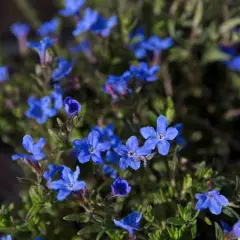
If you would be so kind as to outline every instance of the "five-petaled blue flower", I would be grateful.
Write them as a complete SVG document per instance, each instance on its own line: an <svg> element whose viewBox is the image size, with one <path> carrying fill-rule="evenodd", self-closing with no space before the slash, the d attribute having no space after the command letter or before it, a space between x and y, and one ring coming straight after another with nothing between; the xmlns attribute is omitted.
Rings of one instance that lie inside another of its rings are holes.
<svg viewBox="0 0 240 240"><path fill-rule="evenodd" d="M161 51L169 48L173 45L173 41L171 37L165 38L166 39L161 39L161 38L155 35L151 37L148 40L143 43L143 47L147 50L152 51L156 53L160 53Z"/></svg>
<svg viewBox="0 0 240 240"><path fill-rule="evenodd" d="M119 96L124 96L132 92L132 91L129 87L129 81L132 77L132 73L130 71L126 71L120 76L110 75L106 81L106 82L103 88L103 91L110 95L115 102L117 100Z"/></svg>
<svg viewBox="0 0 240 240"><path fill-rule="evenodd" d="M1 237L0 240L12 240L12 239L11 235L8 235Z"/></svg>
<svg viewBox="0 0 240 240"><path fill-rule="evenodd" d="M48 119L48 118L52 117L56 115L56 109L50 107L51 102L51 98L48 96L44 96L46 97L43 97L39 100L35 99L34 97L30 97L28 98L29 110L27 110L26 115L29 119L30 118L36 119L37 123L42 124L44 124Z"/></svg>
<svg viewBox="0 0 240 240"><path fill-rule="evenodd" d="M57 69L54 70L52 74L52 78L56 81L57 81L68 76L72 71L73 67L75 63L75 61L74 60L70 62L69 62L64 58L59 58L58 62L58 66Z"/></svg>
<svg viewBox="0 0 240 240"><path fill-rule="evenodd" d="M112 195L116 197L122 197L128 195L131 190L131 187L126 180L124 180L119 177L112 183L111 187Z"/></svg>
<svg viewBox="0 0 240 240"><path fill-rule="evenodd" d="M50 183L57 173L61 173L63 171L64 167L65 166L60 166L53 164L49 164L48 167L48 171L45 171L43 175L44 179L46 180L48 184Z"/></svg>
<svg viewBox="0 0 240 240"><path fill-rule="evenodd" d="M0 66L0 82L3 82L9 80L9 76L8 67L6 66Z"/></svg>
<svg viewBox="0 0 240 240"><path fill-rule="evenodd" d="M63 16L71 16L78 15L79 12L84 4L85 4L86 0L65 0L65 9L60 10L59 13Z"/></svg>
<svg viewBox="0 0 240 240"><path fill-rule="evenodd" d="M113 16L108 19L107 19L99 14L96 10L93 10L89 8L86 8L84 14L83 19L80 21L79 22L76 28L73 32L73 35L76 36L80 34L85 32L90 31L94 33L103 37L105 37L109 36L110 33L112 28L117 24L117 17L115 16Z"/></svg>
<svg viewBox="0 0 240 240"><path fill-rule="evenodd" d="M167 128L168 124L167 119L162 115L157 118L157 127L156 132L153 127L144 127L140 129L141 134L146 140L145 144L144 145L145 148L148 148L153 150L157 146L159 154L163 155L164 156L168 154L170 148L170 144L169 141L174 139L177 135L178 133L177 129L173 127Z"/></svg>
<svg viewBox="0 0 240 240"><path fill-rule="evenodd" d="M44 159L46 155L45 154L42 150L45 144L46 144L46 140L44 138L40 138L38 142L36 143L35 144L33 138L29 135L25 135L22 142L23 148L30 154L16 154L12 155L12 160L23 159L27 159L31 161L38 161Z"/></svg>
<svg viewBox="0 0 240 240"><path fill-rule="evenodd" d="M24 38L27 36L30 30L30 26L28 24L20 23L16 23L11 26L11 31L15 37L19 39Z"/></svg>
<svg viewBox="0 0 240 240"><path fill-rule="evenodd" d="M59 19L57 18L55 18L47 22L43 23L37 31L39 35L43 37L48 36L54 35L57 32L59 24Z"/></svg>
<svg viewBox="0 0 240 240"><path fill-rule="evenodd" d="M109 176L113 179L115 179L117 176L117 171L113 168L112 167L105 164L103 166L103 174L107 176Z"/></svg>
<svg viewBox="0 0 240 240"><path fill-rule="evenodd" d="M56 40L53 39L49 37L46 37L41 40L40 41L39 43L35 42L29 42L27 43L28 47L29 47L35 50L39 54L40 60L42 67L44 67L46 66L49 61L50 63L51 58L47 50L52 47L54 43Z"/></svg>
<svg viewBox="0 0 240 240"><path fill-rule="evenodd" d="M64 107L65 111L69 117L70 116L78 115L78 114L81 110L81 106L78 101L70 97L67 97L64 101Z"/></svg>
<svg viewBox="0 0 240 240"><path fill-rule="evenodd" d="M139 225L142 217L142 213L139 214L137 211L135 211L133 212L124 218L120 220L115 220L114 218L114 223L116 226L128 231L130 237L133 237L134 235L134 231L138 231L139 229Z"/></svg>
<svg viewBox="0 0 240 240"><path fill-rule="evenodd" d="M103 164L103 161L101 153L107 151L111 146L109 142L101 142L100 140L100 136L99 132L95 131L91 131L93 132L90 132L87 139L73 141L73 146L75 147L75 151L77 155L77 157L80 163L85 163L90 161L91 159L94 163L99 164Z"/></svg>
<svg viewBox="0 0 240 240"><path fill-rule="evenodd" d="M213 190L206 193L198 194L195 195L195 196L198 201L195 207L196 210L203 210L209 208L210 212L213 214L217 215L221 213L222 209L223 206L227 206L229 202L227 198L225 196L221 195L219 191L215 190Z"/></svg>
<svg viewBox="0 0 240 240"><path fill-rule="evenodd" d="M130 167L135 170L139 169L140 167L140 161L142 158L142 157L147 155L151 153L151 149L143 147L139 147L139 145L138 140L136 136L132 136L127 140L126 145L121 145L118 149L117 147L116 152L121 156L120 160L119 165L121 169L125 169L129 167Z"/></svg>
<svg viewBox="0 0 240 240"><path fill-rule="evenodd" d="M75 172L71 171L72 170L65 166L61 173L61 177L59 180L53 181L48 184L48 187L51 189L57 190L58 192L57 196L57 200L61 201L67 198L71 193L72 192L76 192L86 187L86 185L84 181L78 181L78 178L80 173L80 169L77 165Z"/></svg>
<svg viewBox="0 0 240 240"><path fill-rule="evenodd" d="M147 63L146 62L142 62L138 65L140 66L132 66L131 65L130 70L133 76L137 79L146 81L151 82L156 81L158 79L157 74L159 70L160 67L158 65L152 66L154 67L149 67Z"/></svg>

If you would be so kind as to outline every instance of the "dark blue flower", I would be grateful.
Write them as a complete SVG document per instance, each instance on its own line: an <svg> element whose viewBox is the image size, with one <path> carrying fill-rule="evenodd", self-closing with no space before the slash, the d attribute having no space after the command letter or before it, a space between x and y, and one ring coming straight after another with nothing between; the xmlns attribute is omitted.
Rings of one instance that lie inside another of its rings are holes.
<svg viewBox="0 0 240 240"><path fill-rule="evenodd" d="M73 35L76 36L80 34L85 32L90 31L94 33L103 37L105 37L109 36L110 33L112 28L117 24L117 17L115 16L113 16L108 19L100 15L99 14L96 10L93 10L89 8L86 8L84 14L83 19L80 21L79 22L76 28L73 32Z"/></svg>
<svg viewBox="0 0 240 240"><path fill-rule="evenodd" d="M80 169L77 165L75 172L71 171L72 170L67 167L64 167L63 171L62 169L61 177L59 180L53 181L47 185L51 189L57 190L58 191L57 198L58 201L61 201L65 199L73 192L75 192L83 189L87 186L86 185L84 181L78 181L78 178L80 173Z"/></svg>
<svg viewBox="0 0 240 240"><path fill-rule="evenodd" d="M160 52L163 50L170 48L173 44L173 41L171 37L165 38L166 39L161 39L161 38L155 35L151 37L147 40L147 41L143 43L143 47L148 50L151 51L159 53Z"/></svg>
<svg viewBox="0 0 240 240"><path fill-rule="evenodd" d="M140 167L140 161L142 158L142 157L147 155L151 153L151 149L142 147L139 147L139 145L138 140L136 136L132 136L127 140L126 145L121 145L118 149L117 147L116 152L121 156L120 160L119 165L121 169L125 169L129 167L130 167L135 170L139 169Z"/></svg>
<svg viewBox="0 0 240 240"><path fill-rule="evenodd" d="M94 163L99 164L103 164L103 161L101 153L107 151L111 146L109 142L101 142L100 139L100 135L97 131L94 131L90 132L87 139L79 140L75 140L73 143L77 156L78 159L80 163L85 163L90 161L91 159Z"/></svg>
<svg viewBox="0 0 240 240"><path fill-rule="evenodd" d="M173 127L167 128L168 124L167 119L162 115L157 118L157 127L156 132L153 127L144 127L140 129L141 134L146 140L144 147L154 150L157 145L159 154L164 155L164 156L168 154L170 147L170 143L168 142L172 140L177 136L178 132L177 129Z"/></svg>
<svg viewBox="0 0 240 240"><path fill-rule="evenodd" d="M187 142L185 138L182 137L183 125L184 124L179 123L173 126L177 129L178 133L177 137L176 138L176 143L179 145L181 145L181 150L185 148L187 146Z"/></svg>
<svg viewBox="0 0 240 240"><path fill-rule="evenodd" d="M78 114L81 110L81 106L78 101L70 97L67 97L64 101L64 107L65 111L69 117L70 116L78 115Z"/></svg>
<svg viewBox="0 0 240 240"><path fill-rule="evenodd" d="M231 59L225 62L227 66L230 70L236 71L240 71L240 56L235 56L237 57L234 57Z"/></svg>
<svg viewBox="0 0 240 240"><path fill-rule="evenodd" d="M28 34L30 30L30 26L28 24L20 23L16 23L11 26L11 31L15 37L19 39L22 38L26 38L26 37Z"/></svg>
<svg viewBox="0 0 240 240"><path fill-rule="evenodd" d="M223 229L223 232L226 234L232 231L232 227L231 227L225 222L221 220L220 223Z"/></svg>
<svg viewBox="0 0 240 240"><path fill-rule="evenodd" d="M44 96L46 97L43 97L39 100L35 99L34 97L30 97L28 98L29 110L27 110L26 115L29 119L30 118L36 119L37 123L42 124L44 124L48 119L49 118L55 116L57 112L56 109L52 108L51 109L50 103L51 105L51 98L48 96Z"/></svg>
<svg viewBox="0 0 240 240"><path fill-rule="evenodd" d="M142 62L138 65L140 66L131 66L130 69L131 72L135 78L141 80L151 82L156 81L158 79L157 74L159 70L160 67L158 65L152 66L154 67L149 67L147 63L143 62Z"/></svg>
<svg viewBox="0 0 240 240"><path fill-rule="evenodd" d="M117 171L113 168L112 167L105 164L103 166L103 174L107 176L109 176L113 179L115 179L117 176Z"/></svg>
<svg viewBox="0 0 240 240"><path fill-rule="evenodd" d="M40 138L40 140L35 144L33 139L30 135L26 135L23 137L23 141L22 143L23 147L29 154L16 154L12 155L12 160L23 159L27 159L31 161L38 161L44 159L46 155L45 154L42 150L45 144L46 144L46 140L44 138ZM30 153L32 155L29 155Z"/></svg>
<svg viewBox="0 0 240 240"><path fill-rule="evenodd" d="M127 181L122 179L119 177L112 183L111 187L112 195L116 197L122 197L128 195L131 190L131 185L130 187Z"/></svg>
<svg viewBox="0 0 240 240"><path fill-rule="evenodd" d="M124 96L132 92L132 91L129 87L129 81L132 77L132 75L130 71L126 71L120 76L110 75L107 80L105 85L104 86L103 91L110 95L112 95L111 96L113 100L117 100L119 96Z"/></svg>
<svg viewBox="0 0 240 240"><path fill-rule="evenodd" d="M224 196L219 194L221 193L220 192L216 190L213 190L206 193L198 194L195 195L195 197L198 201L195 207L196 210L203 210L209 208L210 212L213 214L217 215L221 213L222 209L223 206L227 206L229 202L228 203L228 199Z"/></svg>
<svg viewBox="0 0 240 240"><path fill-rule="evenodd" d="M79 12L84 4L85 4L86 0L65 0L65 9L63 9L59 11L60 15L65 16L71 16L78 15Z"/></svg>
<svg viewBox="0 0 240 240"><path fill-rule="evenodd" d="M73 67L75 63L75 60L74 60L70 62L69 63L66 59L62 58L59 58L58 62L58 66L57 69L54 70L52 74L52 78L56 81L57 81L68 76L69 76L72 71Z"/></svg>
<svg viewBox="0 0 240 240"><path fill-rule="evenodd" d="M43 23L37 31L39 35L43 37L53 35L57 32L59 25L59 19L57 18L55 18L47 22Z"/></svg>
<svg viewBox="0 0 240 240"><path fill-rule="evenodd" d="M0 240L12 240L12 239L11 235L8 235L1 237Z"/></svg>
<svg viewBox="0 0 240 240"><path fill-rule="evenodd" d="M44 240L44 238L42 237L38 237L33 240Z"/></svg>
<svg viewBox="0 0 240 240"><path fill-rule="evenodd" d="M8 67L6 66L0 66L0 82L3 82L9 80L9 76Z"/></svg>
<svg viewBox="0 0 240 240"><path fill-rule="evenodd" d="M93 25L97 20L99 15L97 11L95 10L89 9L91 8L86 8L84 12L84 14L82 20L77 24L76 28L73 32L73 35L76 36L82 33L89 31Z"/></svg>
<svg viewBox="0 0 240 240"><path fill-rule="evenodd" d="M238 53L235 47L230 45L231 46L224 45L220 45L219 47L221 51L227 54L232 57L234 57L238 55Z"/></svg>
<svg viewBox="0 0 240 240"><path fill-rule="evenodd" d="M48 62L50 62L51 57L50 56L47 50L52 47L54 43L57 40L54 40L48 37L44 37L39 43L33 42L29 42L27 43L28 47L29 47L35 50L39 54L40 60L42 66L45 67Z"/></svg>
<svg viewBox="0 0 240 240"><path fill-rule="evenodd" d="M50 183L57 173L61 173L63 171L64 167L65 166L60 166L53 164L49 164L48 167L48 171L45 171L43 175L44 179L48 182L48 184Z"/></svg>
<svg viewBox="0 0 240 240"><path fill-rule="evenodd" d="M114 223L116 226L128 231L130 237L132 237L134 233L134 231L138 231L139 229L139 225L142 217L142 213L139 214L137 211L134 211L126 217L120 220L115 220L114 218Z"/></svg>
<svg viewBox="0 0 240 240"><path fill-rule="evenodd" d="M232 232L231 232L233 237L236 238L240 238L240 219L233 227Z"/></svg>
<svg viewBox="0 0 240 240"><path fill-rule="evenodd" d="M146 50L143 46L143 42L145 41L145 35L144 31L142 27L138 27L135 29L129 35L130 42L129 46L130 50L132 50L137 58L139 59L144 58L146 54Z"/></svg>

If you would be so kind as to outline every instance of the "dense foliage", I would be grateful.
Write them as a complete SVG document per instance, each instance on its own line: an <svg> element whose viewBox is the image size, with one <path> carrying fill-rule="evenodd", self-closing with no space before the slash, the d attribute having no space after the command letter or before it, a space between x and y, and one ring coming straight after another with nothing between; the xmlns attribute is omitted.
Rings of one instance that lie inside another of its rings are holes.
<svg viewBox="0 0 240 240"><path fill-rule="evenodd" d="M239 44L240 40L240 6L237 1L225 0L76 0L56 1L57 14L52 19L43 23L38 19L36 11L27 0L15 0L29 22L13 24L10 29L19 45L19 54L11 58L2 54L0 72L0 136L3 141L15 148L11 159L23 169L24 176L18 178L22 186L17 206L7 202L0 207L0 230L3 235L2 240L20 239L58 239L62 240L93 239L132 240L137 239L164 240L217 239L222 240L240 238L239 204L240 200L240 185L238 155L240 148L239 134L240 62Z"/></svg>

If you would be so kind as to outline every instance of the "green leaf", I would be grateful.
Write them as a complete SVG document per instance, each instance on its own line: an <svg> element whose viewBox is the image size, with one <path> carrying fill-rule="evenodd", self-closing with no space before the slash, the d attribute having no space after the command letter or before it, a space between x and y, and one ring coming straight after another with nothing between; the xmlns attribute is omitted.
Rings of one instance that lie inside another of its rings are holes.
<svg viewBox="0 0 240 240"><path fill-rule="evenodd" d="M96 233L100 231L101 231L101 226L98 224L91 224L93 225L89 225L80 230L80 231L76 234L80 236L86 234Z"/></svg>
<svg viewBox="0 0 240 240"><path fill-rule="evenodd" d="M240 18L235 18L231 19L227 21L225 21L220 27L220 31L219 29L220 34L225 34L225 33L230 31L236 26L240 24Z"/></svg>
<svg viewBox="0 0 240 240"><path fill-rule="evenodd" d="M105 231L105 229L103 229L103 230L99 232L96 238L96 240L100 240L103 235L104 235Z"/></svg>
<svg viewBox="0 0 240 240"><path fill-rule="evenodd" d="M197 4L194 17L193 20L193 26L196 27L200 25L203 15L203 4L202 0L199 0L197 3Z"/></svg>
<svg viewBox="0 0 240 240"><path fill-rule="evenodd" d="M215 235L217 240L224 240L224 234L220 226L216 221L215 224Z"/></svg>
<svg viewBox="0 0 240 240"><path fill-rule="evenodd" d="M228 207L224 207L223 209L223 213L226 214L226 215L232 217L230 218L235 217L238 219L240 218L239 214L232 209L233 208Z"/></svg>
<svg viewBox="0 0 240 240"><path fill-rule="evenodd" d="M204 220L206 224L211 225L212 225L212 224L211 220L207 217L205 217Z"/></svg>
<svg viewBox="0 0 240 240"><path fill-rule="evenodd" d="M65 216L63 219L67 221L80 222L89 222L90 218L89 214L88 214L84 212L85 213L75 213Z"/></svg>
<svg viewBox="0 0 240 240"><path fill-rule="evenodd" d="M224 53L221 51L216 47L213 47L206 49L206 51L205 51L203 56L202 63L205 64L212 62L219 61L224 61L229 59L231 57L225 53Z"/></svg>
<svg viewBox="0 0 240 240"><path fill-rule="evenodd" d="M176 217L172 217L167 219L167 223L178 226L181 225L185 224L185 222L182 218Z"/></svg>

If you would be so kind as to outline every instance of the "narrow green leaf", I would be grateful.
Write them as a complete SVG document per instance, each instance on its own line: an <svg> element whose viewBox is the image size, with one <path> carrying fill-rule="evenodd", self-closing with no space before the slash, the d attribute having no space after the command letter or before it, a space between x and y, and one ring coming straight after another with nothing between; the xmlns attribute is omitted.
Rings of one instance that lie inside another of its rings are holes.
<svg viewBox="0 0 240 240"><path fill-rule="evenodd" d="M101 231L101 226L98 224L92 224L94 225L89 225L80 230L80 231L76 234L80 236L86 234L96 233L100 231Z"/></svg>
<svg viewBox="0 0 240 240"><path fill-rule="evenodd" d="M105 229L103 229L103 230L99 232L96 238L96 240L100 240L103 235L104 235L105 231Z"/></svg>
<svg viewBox="0 0 240 240"><path fill-rule="evenodd" d="M167 223L174 225L181 225L185 224L185 222L182 218L176 217L172 217L167 219Z"/></svg>
<svg viewBox="0 0 240 240"><path fill-rule="evenodd" d="M88 214L84 212L85 213L75 213L65 216L63 219L67 221L80 222L88 222L90 220L90 216Z"/></svg>
<svg viewBox="0 0 240 240"><path fill-rule="evenodd" d="M216 221L215 224L215 235L217 240L224 240L224 234L220 226Z"/></svg>

